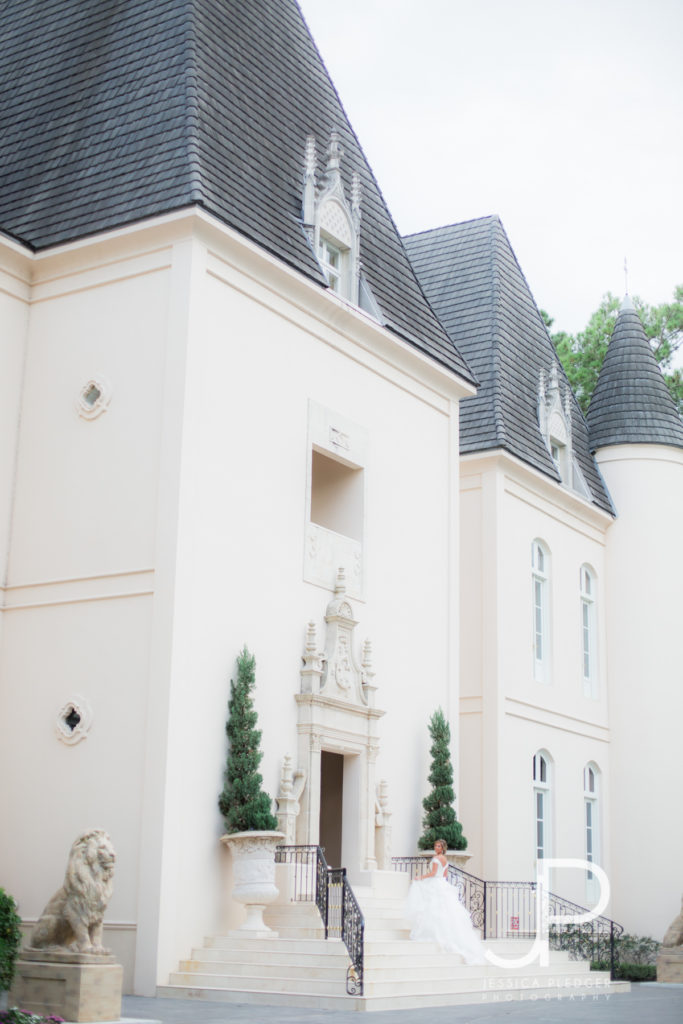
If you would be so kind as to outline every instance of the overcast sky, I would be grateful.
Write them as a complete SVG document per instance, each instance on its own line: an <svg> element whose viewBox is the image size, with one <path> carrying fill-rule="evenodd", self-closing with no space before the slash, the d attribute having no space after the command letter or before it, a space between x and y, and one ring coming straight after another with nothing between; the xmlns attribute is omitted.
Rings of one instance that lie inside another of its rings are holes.
<svg viewBox="0 0 683 1024"><path fill-rule="evenodd" d="M404 234L494 213L499 214L538 304L555 317L555 329L580 331L606 291L624 294L624 257L628 259L630 292L653 304L669 300L676 284L683 283L683 0L300 0L301 7L400 231Z"/></svg>

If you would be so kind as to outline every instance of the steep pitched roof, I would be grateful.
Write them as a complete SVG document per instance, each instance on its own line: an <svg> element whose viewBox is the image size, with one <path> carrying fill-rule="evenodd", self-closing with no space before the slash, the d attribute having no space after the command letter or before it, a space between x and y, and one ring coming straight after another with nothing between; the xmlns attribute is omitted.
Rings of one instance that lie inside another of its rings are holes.
<svg viewBox="0 0 683 1024"><path fill-rule="evenodd" d="M0 136L4 140L0 172L0 229L37 250L196 204L323 286L327 285L301 224L302 178L306 136L312 133L323 146L334 128L339 131L346 155L341 168L348 191L353 170L359 173L363 188L361 246L363 269L388 328L470 382L473 376L421 293L393 222L295 0L99 0L0 0Z"/></svg>
<svg viewBox="0 0 683 1024"><path fill-rule="evenodd" d="M683 447L683 425L646 336L640 318L628 296L622 304L591 401L587 415L592 450L605 446L627 443L650 443Z"/></svg>
<svg viewBox="0 0 683 1024"><path fill-rule="evenodd" d="M572 445L575 456L595 505L612 513L612 504L589 448L586 423L574 397L532 295L498 216L492 216L426 231L403 239L425 294L480 382L478 394L461 402L461 449L463 453L503 448L556 481L561 479L541 434L538 411L540 375L555 366L567 393L571 394Z"/></svg>

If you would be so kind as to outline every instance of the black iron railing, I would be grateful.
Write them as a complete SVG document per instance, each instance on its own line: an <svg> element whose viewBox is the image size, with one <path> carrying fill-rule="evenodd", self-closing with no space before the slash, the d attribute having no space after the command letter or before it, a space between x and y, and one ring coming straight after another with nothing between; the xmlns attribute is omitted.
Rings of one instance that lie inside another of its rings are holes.
<svg viewBox="0 0 683 1024"><path fill-rule="evenodd" d="M276 851L276 862L293 865L293 888L291 899L297 902L316 902L325 930L325 938L340 938L345 944L350 960L346 981L347 994L354 995L363 995L364 947L364 918L360 907L346 876L346 868L330 869L326 862L323 848L316 846L279 846Z"/></svg>
<svg viewBox="0 0 683 1024"><path fill-rule="evenodd" d="M536 932L538 887L535 882L486 881L450 864L446 880L457 888L461 901L468 911L476 928L480 930L483 939L535 938ZM602 915L582 924L568 924L552 925L553 916L568 914L577 915L589 913L587 909L553 893L548 893L549 941L551 948L567 951L572 959L587 959L593 962L608 962L613 980L618 966L618 945L616 941L623 932L622 926ZM396 857L391 859L395 870L406 872L413 879L427 871L429 863L424 857Z"/></svg>

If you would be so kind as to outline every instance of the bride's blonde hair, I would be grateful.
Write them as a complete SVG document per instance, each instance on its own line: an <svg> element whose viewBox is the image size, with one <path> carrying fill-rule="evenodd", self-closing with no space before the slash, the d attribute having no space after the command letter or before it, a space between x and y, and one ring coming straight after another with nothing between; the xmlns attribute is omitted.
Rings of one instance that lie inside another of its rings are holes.
<svg viewBox="0 0 683 1024"><path fill-rule="evenodd" d="M435 841L435 845L440 845L441 849L442 855L445 855L448 849L446 841L442 839L438 839Z"/></svg>

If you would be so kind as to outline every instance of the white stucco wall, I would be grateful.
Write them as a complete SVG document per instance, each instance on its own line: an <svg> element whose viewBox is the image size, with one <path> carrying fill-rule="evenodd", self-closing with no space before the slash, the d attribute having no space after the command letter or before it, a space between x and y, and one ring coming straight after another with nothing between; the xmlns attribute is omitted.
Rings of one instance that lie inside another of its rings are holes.
<svg viewBox="0 0 683 1024"><path fill-rule="evenodd" d="M138 883L155 543L160 421L168 294L168 253L124 255L113 250L94 259L71 249L32 259L17 465L12 488L11 533L6 580L3 641L0 656L0 744L3 779L17 775L18 784L1 786L0 805L4 837L0 851L3 885L17 897L24 920L34 921L62 880L71 842L84 829L97 825L110 831L118 856L114 894L108 908L106 937L124 958L127 988L131 984L138 906ZM72 747L58 740L55 725L59 709L76 696L93 711L88 737ZM111 386L111 405L98 418L87 420L74 407L80 389L94 376Z"/></svg>
<svg viewBox="0 0 683 1024"><path fill-rule="evenodd" d="M0 323L2 327L0 334L0 644L4 619L3 613L12 508L12 498L14 489L20 405L28 312L29 284L29 257L19 246L8 240L0 243Z"/></svg>
<svg viewBox="0 0 683 1024"><path fill-rule="evenodd" d="M304 580L310 401L366 431L363 600L353 600L359 641L372 638L381 719L377 779L388 779L395 854L414 852L429 762L427 720L439 704L452 719L457 750L458 664L458 601L457 402L465 390L447 373L375 324L200 214L170 218L34 257L6 603L0 718L2 767L31 762L20 787L5 788L1 798L6 834L18 838L1 849L3 884L18 896L25 919L35 918L61 880L70 843L80 830L96 824L109 830L118 853L115 891L107 913L110 940L125 959L127 984L148 995L206 933L224 923L224 855L217 804L226 752L224 725L235 657L245 642L258 659L256 700L263 736L265 788L275 796L283 756L297 751L296 703L306 623L315 620L321 645L330 590ZM55 737L57 709L77 694L93 709L92 729L78 745L66 746ZM80 417L73 403L90 378L106 380L112 394L108 410L92 421ZM61 799L46 801L47 777Z"/></svg>
<svg viewBox="0 0 683 1024"><path fill-rule="evenodd" d="M414 852L428 767L427 719L439 703L449 713L457 706L457 661L453 639L453 613L457 616L457 593L453 592L458 510L451 498L457 471L457 405L447 393L438 394L358 345L377 329L329 297L315 318L306 313L297 294L277 294L245 276L243 268L195 250L198 273L188 338L184 428L179 479L179 528L169 736L169 749L178 752L167 780L158 973L161 981L186 948L221 923L221 904L215 899L221 871L220 821L215 810L226 751L224 726L231 673L237 653L245 643L257 658L257 704L263 736L265 788L275 796L283 755L297 752L296 703L306 624L315 621L322 645L324 612L332 591L304 581L309 400L360 426L369 439L365 474L364 600L353 601L358 620L357 640L373 639L378 705L388 713L381 723L377 777L389 780L396 853Z"/></svg>
<svg viewBox="0 0 683 1024"><path fill-rule="evenodd" d="M471 870L488 879L531 880L535 875L535 846L532 759L538 750L546 750L552 762L551 817L551 854L556 857L583 857L585 852L583 768L590 760L600 768L600 864L609 865L607 822L609 775L605 624L605 533L611 519L573 495L511 459L493 454L482 458L466 457L461 464L462 518L462 611L461 690L462 776L471 783L461 791L462 818L468 832L481 841L481 850L472 842ZM533 669L531 546L535 538L543 541L551 556L550 580L551 666L547 683L536 682ZM599 671L598 700L584 696L581 666L581 636L579 572L583 563L592 566L597 582L597 624ZM586 888L582 877L558 874L553 880L558 893L585 905Z"/></svg>
<svg viewBox="0 0 683 1024"><path fill-rule="evenodd" d="M683 548L680 541L680 514L683 507L683 450L664 446L628 445L607 447L598 452L599 463L619 513L609 536L607 552L609 619L608 650L613 771L614 775L611 823L613 846L612 874L615 893L615 914L628 931L660 938L679 910L683 878L683 816L680 811L683 788L683 767L680 756L680 737L683 718L683 674L680 651L680 632L683 621Z"/></svg>

